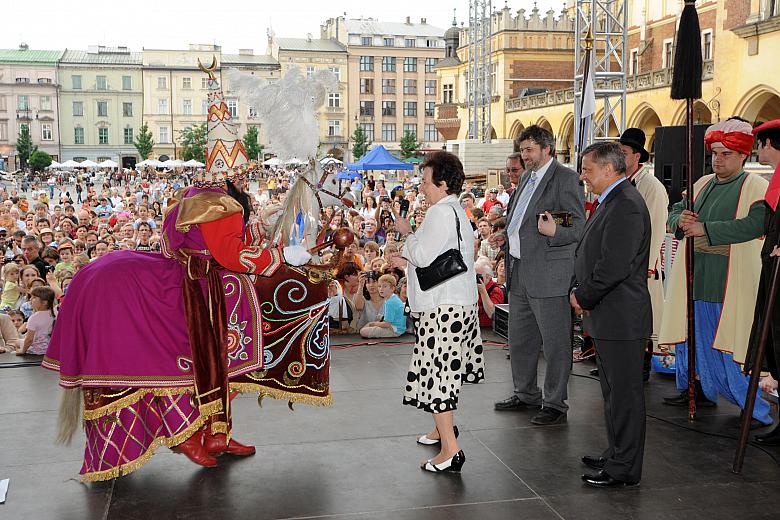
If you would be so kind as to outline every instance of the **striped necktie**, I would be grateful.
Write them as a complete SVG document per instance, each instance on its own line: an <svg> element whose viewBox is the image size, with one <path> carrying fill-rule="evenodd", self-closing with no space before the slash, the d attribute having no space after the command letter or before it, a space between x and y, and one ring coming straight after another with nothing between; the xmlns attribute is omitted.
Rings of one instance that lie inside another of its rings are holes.
<svg viewBox="0 0 780 520"><path fill-rule="evenodd" d="M521 222L534 191L536 182L536 172L531 172L528 182L522 192L518 194L519 196L517 203L516 203L510 224L508 228L508 233L513 234L518 233L521 223Z"/></svg>

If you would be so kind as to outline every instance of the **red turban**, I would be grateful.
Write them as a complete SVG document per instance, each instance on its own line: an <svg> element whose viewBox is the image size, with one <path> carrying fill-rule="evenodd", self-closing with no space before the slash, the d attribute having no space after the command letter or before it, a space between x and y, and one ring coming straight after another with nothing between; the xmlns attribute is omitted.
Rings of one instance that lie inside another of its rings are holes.
<svg viewBox="0 0 780 520"><path fill-rule="evenodd" d="M705 137L705 142L708 151L712 151L712 144L719 142L729 149L749 156L751 154L754 142L754 136L740 132L730 132L726 133L722 131L715 131L708 133Z"/></svg>

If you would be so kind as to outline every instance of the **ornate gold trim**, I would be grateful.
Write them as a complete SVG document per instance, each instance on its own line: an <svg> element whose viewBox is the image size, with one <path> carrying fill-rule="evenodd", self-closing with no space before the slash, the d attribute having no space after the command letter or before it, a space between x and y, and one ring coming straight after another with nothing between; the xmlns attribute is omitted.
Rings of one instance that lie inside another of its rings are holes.
<svg viewBox="0 0 780 520"><path fill-rule="evenodd" d="M151 393L159 397L173 397L188 392L193 395L195 387L183 387L181 388L141 388L131 394L99 408L90 410L84 410L83 416L84 420L95 420L110 414L114 414L124 408L131 406L141 400L146 394Z"/></svg>
<svg viewBox="0 0 780 520"><path fill-rule="evenodd" d="M268 396L277 399L290 401L294 403L299 402L310 405L317 406L331 406L333 402L332 395L323 396L323 397L311 395L289 392L252 383L236 383L230 382L230 391L236 391L242 393L258 393L261 398Z"/></svg>
<svg viewBox="0 0 780 520"><path fill-rule="evenodd" d="M221 193L205 191L183 199L179 203L179 209L175 225L176 229L182 232L188 232L191 225L212 222L237 213L243 213L243 209L237 201L225 193Z"/></svg>

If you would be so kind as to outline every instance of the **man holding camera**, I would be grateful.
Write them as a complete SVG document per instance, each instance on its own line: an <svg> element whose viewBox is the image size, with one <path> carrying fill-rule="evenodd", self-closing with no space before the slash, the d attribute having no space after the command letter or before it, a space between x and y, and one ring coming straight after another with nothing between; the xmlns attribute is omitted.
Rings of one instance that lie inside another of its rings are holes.
<svg viewBox="0 0 780 520"><path fill-rule="evenodd" d="M496 233L491 237L494 247L503 246L507 255L507 288L509 296L509 346L514 388L512 396L495 403L495 409L501 411L540 410L530 421L536 425L551 425L565 421L567 412L567 386L571 365L571 311L568 300L568 293L573 275L574 253L584 225L584 194L577 173L554 160L555 138L549 131L535 125L523 131L517 140L527 172L521 179L507 212L507 229L505 233ZM546 374L543 394L536 381L539 352L543 347L546 363ZM567 212L568 226L555 224L551 212Z"/></svg>

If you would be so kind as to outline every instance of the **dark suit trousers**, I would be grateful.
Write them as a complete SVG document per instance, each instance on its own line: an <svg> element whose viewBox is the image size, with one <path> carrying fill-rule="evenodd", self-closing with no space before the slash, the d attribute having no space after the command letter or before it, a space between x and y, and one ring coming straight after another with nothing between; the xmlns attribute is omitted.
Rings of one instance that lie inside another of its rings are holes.
<svg viewBox="0 0 780 520"><path fill-rule="evenodd" d="M609 447L602 455L607 461L604 470L611 476L617 479L636 483L641 479L646 427L644 388L642 377L643 362L646 340L631 340L627 341L603 340L594 338L596 349L596 358L604 401L604 408Z"/></svg>
<svg viewBox="0 0 780 520"><path fill-rule="evenodd" d="M571 331L571 308L567 296L536 298L529 296L519 274L520 261L514 261L509 297L509 343L510 357L515 394L525 402L555 409L564 413L568 410L567 399L567 387L572 364ZM539 352L543 349L546 365L543 395L537 383Z"/></svg>

